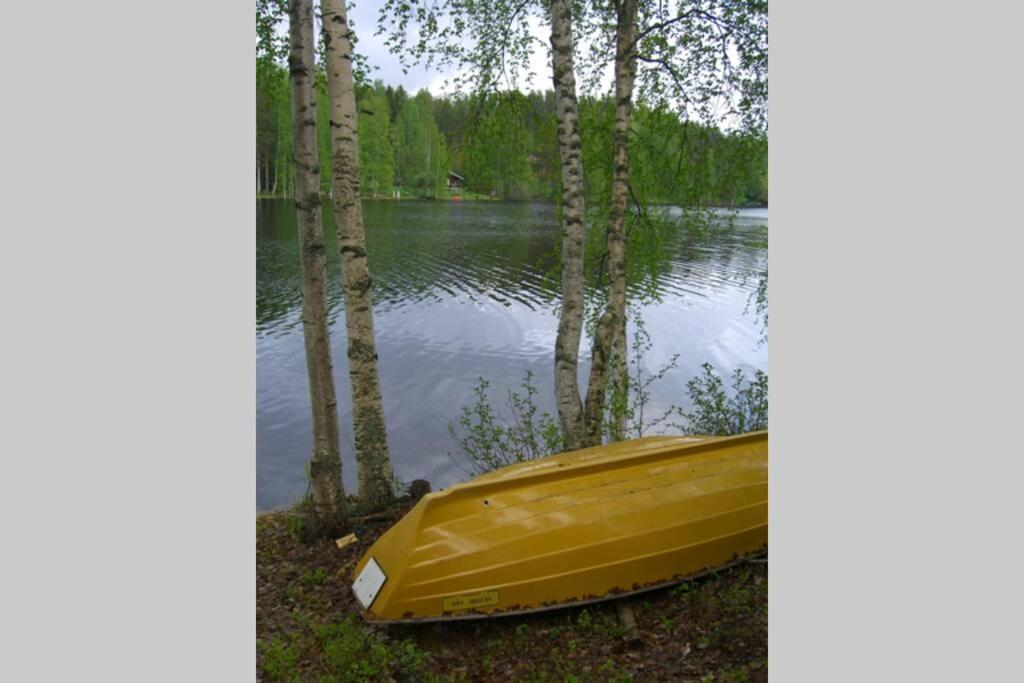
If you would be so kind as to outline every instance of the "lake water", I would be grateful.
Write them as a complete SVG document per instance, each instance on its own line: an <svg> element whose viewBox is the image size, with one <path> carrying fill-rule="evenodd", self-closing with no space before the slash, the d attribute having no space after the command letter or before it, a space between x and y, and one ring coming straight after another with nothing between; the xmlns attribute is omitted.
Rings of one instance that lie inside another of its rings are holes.
<svg viewBox="0 0 1024 683"><path fill-rule="evenodd" d="M448 454L457 450L447 427L471 401L480 376L489 379L492 405L503 406L506 390L518 387L526 370L533 371L540 410L555 413L553 390L553 350L557 327L558 283L548 276L558 228L553 204L484 202L364 201L364 209L383 400L390 451L396 474L405 480L426 478L436 490L467 477ZM679 353L678 366L650 387L652 415L673 404L686 406L686 383L708 361L724 374L738 368L767 370L767 349L751 298L767 262L767 209L750 209L699 235L680 229L669 234L659 251L660 276L642 278L631 294L655 294L638 305L653 348L642 359L646 373L657 371ZM306 492L305 468L311 449L310 409L301 321L301 297L295 209L291 200L259 200L257 206L257 323L256 338L257 424L257 507L262 510L290 506ZM341 278L332 220L325 216L328 251L330 327L339 410L345 491L354 492L356 484ZM580 385L585 392L590 343L585 336L581 345Z"/></svg>

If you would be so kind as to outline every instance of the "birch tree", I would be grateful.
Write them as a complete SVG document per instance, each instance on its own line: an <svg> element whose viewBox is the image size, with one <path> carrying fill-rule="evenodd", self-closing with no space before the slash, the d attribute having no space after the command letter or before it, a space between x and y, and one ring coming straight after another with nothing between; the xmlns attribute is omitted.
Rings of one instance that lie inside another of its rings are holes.
<svg viewBox="0 0 1024 683"><path fill-rule="evenodd" d="M562 298L555 346L554 371L555 396L565 450L574 450L584 443L583 403L578 388L578 356L584 316L583 253L585 211L577 94L573 58L573 21L571 0L552 0L546 3L501 0L485 3L463 0L411 3L406 0L388 0L381 10L380 17L387 44L405 65L420 60L431 66L454 65L465 70L451 79L457 87L468 86L480 94L514 87L518 78L529 73L529 61L535 47L528 20L531 14L549 23L562 187ZM415 22L418 34L415 40L410 40L410 23ZM464 35L473 35L474 41L463 41Z"/></svg>
<svg viewBox="0 0 1024 683"><path fill-rule="evenodd" d="M313 423L313 450L309 468L310 488L310 531L317 536L340 536L347 532L348 524L345 511L335 391L327 317L326 292L326 257L321 215L320 181L316 132L316 105L314 89L314 30L312 0L292 0L289 8L290 30L289 70L291 78L293 131L293 160L295 175L295 198L301 266L302 294L302 316Z"/></svg>
<svg viewBox="0 0 1024 683"><path fill-rule="evenodd" d="M626 395L628 380L626 350L626 265L625 220L629 188L629 146L630 126L633 104L633 88L636 71L637 0L616 0L615 103L616 109L613 139L613 180L610 212L607 230L607 245L610 291L607 305L596 326L592 346L592 359L585 406L585 444L591 446L601 444L605 410L605 397L608 380L606 374L610 366L616 370L615 382L620 395ZM622 440L625 433L625 412L621 401L613 407L610 430L612 440Z"/></svg>
<svg viewBox="0 0 1024 683"><path fill-rule="evenodd" d="M767 3L761 0L622 0L579 2L564 0L477 3L472 0L388 0L380 14L388 45L403 60L455 66L468 71L452 80L482 92L515 86L516 78L527 69L533 47L526 17L532 16L549 22L562 186L562 302L555 348L555 391L565 450L601 443L605 421L608 383L611 378L620 393L626 391L626 350L627 234L631 216L627 208L631 197L644 221L647 216L630 183L629 148L634 92L638 82L642 98L675 112L683 120L709 127L725 121L748 132L763 132L767 114ZM598 255L609 271L607 301L595 327L586 405L580 399L577 383L579 345L584 319L584 192L573 38L582 34L590 44L581 81L592 93L601 87L601 75L613 55L615 78L615 120L612 147L611 190L596 215L607 214L606 253ZM617 401L610 422L612 439L623 437L625 429L625 412ZM412 28L419 30L414 41L408 38Z"/></svg>
<svg viewBox="0 0 1024 683"><path fill-rule="evenodd" d="M335 220L338 236L344 282L349 369L353 408L354 438L358 468L359 494L362 503L369 508L383 507L393 499L393 472L389 456L382 405L372 311L371 279L368 267L360 194L357 118L352 62L352 43L344 0L322 0L322 22L329 101L329 120L332 148L332 180Z"/></svg>
<svg viewBox="0 0 1024 683"><path fill-rule="evenodd" d="M587 445L599 445L606 425L611 440L624 439L628 380L626 357L626 294L627 290L626 229L630 216L626 208L631 196L638 207L636 226L642 229L648 214L632 191L629 158L634 92L638 62L645 67L641 74L642 97L660 109L672 110L684 122L695 120L706 126L725 122L756 136L763 133L767 115L767 3L756 0L682 0L676 4L645 0L613 0L609 3L594 2L587 34L593 38L587 61L591 77L583 79L594 84L603 65L601 55L614 54L615 92L615 119L612 139L611 190L607 208L606 251L601 260L607 263L609 284L606 305L595 326L584 419ZM613 386L620 399L606 406L607 387ZM604 26L615 25L614 45L609 44ZM614 15L614 22L609 21L609 8Z"/></svg>
<svg viewBox="0 0 1024 683"><path fill-rule="evenodd" d="M562 194L562 299L555 348L555 390L557 407L562 429L564 450L578 449L583 443L583 408L578 389L578 356L584 316L583 259L584 217L583 173L577 99L573 63L573 38L570 0L552 0L550 6L552 65L558 127L558 142L561 164Z"/></svg>

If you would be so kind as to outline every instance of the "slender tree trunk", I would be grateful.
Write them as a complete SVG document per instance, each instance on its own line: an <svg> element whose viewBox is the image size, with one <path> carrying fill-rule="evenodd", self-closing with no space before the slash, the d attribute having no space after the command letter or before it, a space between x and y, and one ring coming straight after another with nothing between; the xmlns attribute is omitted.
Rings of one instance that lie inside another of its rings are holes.
<svg viewBox="0 0 1024 683"><path fill-rule="evenodd" d="M581 447L583 438L582 407L577 381L578 354L584 314L583 285L584 201L581 150L573 61L572 19L570 10L571 0L551 0L551 42L553 53L553 82L556 99L556 110L562 181L562 300L555 352L555 385L556 401L563 434L564 450L572 450Z"/></svg>
<svg viewBox="0 0 1024 683"><path fill-rule="evenodd" d="M609 300L597 326L592 348L592 361L585 406L586 445L600 445L609 368L613 369L617 393L626 392L628 379L626 356L626 269L625 218L629 188L629 133L636 65L636 0L620 0L617 5L616 57L615 61L616 115L614 131L612 200L607 233L608 262L610 285ZM623 400L613 405L612 426L612 440L622 440L625 429L625 417Z"/></svg>
<svg viewBox="0 0 1024 683"><path fill-rule="evenodd" d="M261 193L266 194L266 179L265 162L261 164Z"/></svg>
<svg viewBox="0 0 1024 683"><path fill-rule="evenodd" d="M615 375L613 381L620 399L618 403L613 407L611 425L611 441L620 441L626 439L626 420L629 397L629 368L627 354L628 350L626 329L627 321L625 310L625 302L623 301L622 310L612 341L612 355L619 360L614 369Z"/></svg>
<svg viewBox="0 0 1024 683"><path fill-rule="evenodd" d="M346 299L345 313L348 336L348 353L353 404L355 445L359 470L360 496L365 505L372 508L384 506L392 500L393 472L389 457L382 406L372 314L371 279L368 269L363 221L360 201L357 117L351 58L351 44L344 0L322 0L322 18L329 100L329 117L333 154L333 192L335 220L338 231Z"/></svg>
<svg viewBox="0 0 1024 683"><path fill-rule="evenodd" d="M312 0L292 0L290 7L290 44L289 69L291 74L295 173L298 186L296 203L303 297L303 325L313 419L313 451L309 469L313 533L318 536L341 536L348 528L342 484L338 425L327 317L325 244L321 219L321 205L316 136L316 106L314 88L314 36Z"/></svg>

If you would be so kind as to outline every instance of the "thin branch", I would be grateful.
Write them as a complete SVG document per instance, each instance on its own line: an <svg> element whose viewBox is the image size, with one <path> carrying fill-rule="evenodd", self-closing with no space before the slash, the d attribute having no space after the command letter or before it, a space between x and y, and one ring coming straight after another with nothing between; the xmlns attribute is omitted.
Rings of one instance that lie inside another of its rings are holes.
<svg viewBox="0 0 1024 683"><path fill-rule="evenodd" d="M676 85L681 92L685 91L679 75L673 67L665 60L661 58L649 57L638 54L637 59L642 62L662 66L672 77Z"/></svg>
<svg viewBox="0 0 1024 683"><path fill-rule="evenodd" d="M681 21L687 19L696 14L704 14L698 10L694 9L682 14L672 19L650 25L643 30L639 32L636 38L636 43L651 33L655 31L661 30Z"/></svg>

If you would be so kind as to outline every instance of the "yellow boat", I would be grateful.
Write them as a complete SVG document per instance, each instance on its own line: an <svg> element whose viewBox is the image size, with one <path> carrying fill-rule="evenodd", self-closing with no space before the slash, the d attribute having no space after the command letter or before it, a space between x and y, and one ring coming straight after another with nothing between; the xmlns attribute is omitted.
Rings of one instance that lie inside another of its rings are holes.
<svg viewBox="0 0 1024 683"><path fill-rule="evenodd" d="M409 513L376 541L354 568L353 591L368 621L429 621L515 614L613 598L677 582L767 547L767 431L728 437L649 437L570 452L509 466L423 497Z"/></svg>

